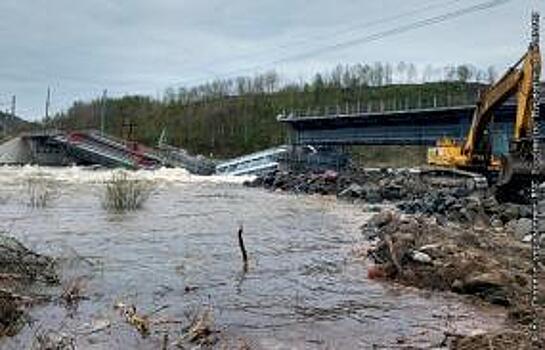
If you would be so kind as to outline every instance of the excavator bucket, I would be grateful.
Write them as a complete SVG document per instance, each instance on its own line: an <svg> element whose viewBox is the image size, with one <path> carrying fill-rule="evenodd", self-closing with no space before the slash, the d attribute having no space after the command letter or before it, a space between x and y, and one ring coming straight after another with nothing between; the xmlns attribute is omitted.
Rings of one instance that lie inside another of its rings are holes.
<svg viewBox="0 0 545 350"><path fill-rule="evenodd" d="M496 184L498 191L502 192L502 196L511 200L516 200L516 198L521 196L529 198L529 191L531 184L532 176L536 176L539 182L545 182L545 148L542 144L538 153L539 158L539 166L535 174L532 173L533 167L533 153L527 148L523 151L513 151L501 158L501 165ZM523 197L516 201L524 201Z"/></svg>

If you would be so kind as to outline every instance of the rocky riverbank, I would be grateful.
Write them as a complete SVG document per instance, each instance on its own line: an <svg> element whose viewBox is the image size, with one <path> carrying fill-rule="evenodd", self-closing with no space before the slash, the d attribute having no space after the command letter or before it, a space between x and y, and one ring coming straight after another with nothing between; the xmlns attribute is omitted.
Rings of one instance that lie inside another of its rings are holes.
<svg viewBox="0 0 545 350"><path fill-rule="evenodd" d="M510 318L508 324L512 336L506 338L505 334L489 335L493 349L530 349L528 329L534 318L529 305L529 288L531 281L532 261L530 245L524 243L507 227L474 226L468 228L452 222L440 223L434 216L414 215L407 215L397 211L384 210L372 218L361 230L373 244L367 253L372 263L368 270L370 278L381 278L393 280L403 284L432 290L447 291L468 295L492 304L497 304L508 308ZM539 278L538 304L541 323L545 322L545 278ZM448 340L451 348L460 349L471 343L469 339L451 333ZM545 265L545 256L541 256L540 265Z"/></svg>
<svg viewBox="0 0 545 350"><path fill-rule="evenodd" d="M261 187L274 191L286 191L292 193L334 195L341 199L371 205L388 203L394 205L403 213L431 215L435 216L440 223L449 221L471 226L476 224L484 226L501 227L505 226L514 231L520 240L528 240L531 226L532 207L526 204L508 203L500 203L491 191L485 192L476 190L464 182L456 181L448 177L440 178L428 176L415 170L407 169L398 170L392 169L371 169L341 174L331 171L320 173L295 173L279 171L258 178L244 185L251 187Z"/></svg>
<svg viewBox="0 0 545 350"><path fill-rule="evenodd" d="M369 206L388 203L391 209L385 209L373 217L362 229L362 233L369 240L371 247L366 253L370 263L368 274L370 278L385 279L420 288L452 292L467 295L475 300L507 307L510 315L505 332L464 337L454 334L447 334L443 345L455 349L478 349L482 346L497 349L530 349L528 330L533 318L529 304L529 292L532 267L530 239L532 209L528 204L500 203L491 191L477 190L466 183L447 178L428 178L416 170L367 170L343 174L333 172L296 174L287 172L278 172L258 178L245 185L297 193L334 195L343 200L349 200ZM545 278L540 278L539 283L539 316L545 324ZM540 266L545 265L545 257L541 257Z"/></svg>

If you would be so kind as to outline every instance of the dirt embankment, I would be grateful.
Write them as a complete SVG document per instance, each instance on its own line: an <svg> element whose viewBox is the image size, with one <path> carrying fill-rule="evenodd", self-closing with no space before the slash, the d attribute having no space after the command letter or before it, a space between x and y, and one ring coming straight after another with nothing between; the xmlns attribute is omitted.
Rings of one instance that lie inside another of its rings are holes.
<svg viewBox="0 0 545 350"><path fill-rule="evenodd" d="M391 211L383 211L375 216L363 228L363 232L373 243L373 247L368 252L368 256L376 264L368 269L370 277L391 279L407 285L434 290L447 291L470 295L489 303L502 305L508 308L510 317L509 323L513 328L508 331L513 337L508 337L504 334L489 335L490 341L495 345L494 349L511 349L530 348L528 341L528 329L536 316L531 312L529 294L531 280L532 260L530 245L522 242L508 229L501 227L480 226L466 227L451 223L440 224L435 217L407 215ZM545 320L545 278L538 278L538 316L543 324ZM451 347L456 349L469 344L470 339L453 335ZM539 264L545 266L545 257L541 257Z"/></svg>
<svg viewBox="0 0 545 350"><path fill-rule="evenodd" d="M0 233L0 337L5 336L10 336L15 334L25 325L25 311L34 304L41 302L46 301L47 297L36 295L34 287L40 284L44 285L55 284L59 282L55 270L55 264L52 258L38 254L30 250L13 238Z"/></svg>

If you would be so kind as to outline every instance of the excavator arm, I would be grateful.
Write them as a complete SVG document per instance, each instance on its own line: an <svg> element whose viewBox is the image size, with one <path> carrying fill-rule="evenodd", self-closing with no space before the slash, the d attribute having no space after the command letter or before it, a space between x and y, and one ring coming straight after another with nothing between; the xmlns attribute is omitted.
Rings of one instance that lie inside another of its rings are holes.
<svg viewBox="0 0 545 350"><path fill-rule="evenodd" d="M530 47L529 51L524 61L522 69L522 77L519 86L517 100L517 111L514 132L514 140L520 140L530 138L533 126L531 114L533 101L533 80L534 74L539 74L541 70L541 57L539 47L535 46L536 47Z"/></svg>
<svg viewBox="0 0 545 350"><path fill-rule="evenodd" d="M428 149L428 165L448 169L467 170L472 173L485 175L490 179L495 179L496 187L499 191L512 192L519 192L528 188L528 184L534 175L538 175L540 181L545 181L545 159L540 159L540 166L538 170L534 166L534 155L545 155L545 147L540 143L533 143L533 122L532 113L534 88L541 72L541 57L539 47L539 28L537 24L538 18L536 14L533 20L532 41L527 51L500 79L481 94L472 118L471 126L465 139L461 142L455 139L446 137L437 140L436 147ZM508 153L499 157L491 154L491 144L486 134L487 130L493 119L493 110L512 96L516 96L516 114L513 121L514 130ZM534 152L534 146L538 147L538 152Z"/></svg>
<svg viewBox="0 0 545 350"><path fill-rule="evenodd" d="M470 163L473 159L477 146L483 138L484 132L490 123L492 118L492 111L515 93L517 93L517 111L514 130L514 139L517 140L528 137L532 127L531 120L532 90L532 81L533 73L536 68L536 57L540 59L539 48L531 46L527 52L509 69L501 79L488 89L482 93L473 116L472 123L469 133L463 146L462 153L467 157Z"/></svg>

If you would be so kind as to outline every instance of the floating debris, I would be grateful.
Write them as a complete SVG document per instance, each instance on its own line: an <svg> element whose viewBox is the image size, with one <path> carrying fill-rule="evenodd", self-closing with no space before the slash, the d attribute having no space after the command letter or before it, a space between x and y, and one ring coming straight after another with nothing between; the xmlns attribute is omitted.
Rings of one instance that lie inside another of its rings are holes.
<svg viewBox="0 0 545 350"><path fill-rule="evenodd" d="M115 305L114 308L120 310L121 315L125 318L126 322L134 327L143 337L147 337L150 332L150 321L147 316L137 314L135 305L128 305L120 302Z"/></svg>

